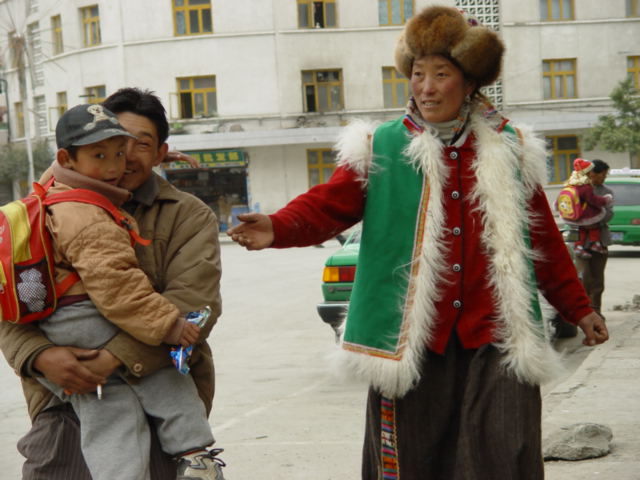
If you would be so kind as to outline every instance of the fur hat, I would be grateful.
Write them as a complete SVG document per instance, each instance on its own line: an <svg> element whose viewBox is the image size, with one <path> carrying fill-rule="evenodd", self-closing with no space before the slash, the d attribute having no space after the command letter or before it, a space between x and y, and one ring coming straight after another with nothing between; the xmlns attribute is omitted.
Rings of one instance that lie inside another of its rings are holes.
<svg viewBox="0 0 640 480"><path fill-rule="evenodd" d="M580 158L576 158L573 163L574 167L574 171L581 175L585 175L593 169L594 167L593 163L587 160Z"/></svg>
<svg viewBox="0 0 640 480"><path fill-rule="evenodd" d="M398 41L395 53L396 68L409 79L414 60L430 54L442 55L454 61L462 70L466 77L476 82L478 88L490 84L496 80L500 73L504 45L495 32L481 25L474 19L468 18L456 8L443 6L431 6L424 9L408 21L403 32Z"/></svg>

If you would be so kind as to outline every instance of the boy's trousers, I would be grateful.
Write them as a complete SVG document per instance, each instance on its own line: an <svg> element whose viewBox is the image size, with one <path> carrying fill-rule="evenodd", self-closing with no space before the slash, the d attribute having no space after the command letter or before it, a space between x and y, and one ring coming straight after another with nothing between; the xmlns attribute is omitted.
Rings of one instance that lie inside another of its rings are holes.
<svg viewBox="0 0 640 480"><path fill-rule="evenodd" d="M189 375L183 375L170 366L130 383L124 381L117 373L111 376L103 387L103 397L100 401L95 393L83 395L68 395L58 386L42 378L38 379L61 399L71 403L80 421L81 447L93 480L111 479L134 480L149 479L150 432L147 416L154 422L163 451L171 455L175 455L211 445L214 441L203 404L192 379ZM85 301L63 307L47 320L40 322L40 326L49 339L57 345L70 345L82 348L97 348L107 342L118 329L101 316L90 301Z"/></svg>

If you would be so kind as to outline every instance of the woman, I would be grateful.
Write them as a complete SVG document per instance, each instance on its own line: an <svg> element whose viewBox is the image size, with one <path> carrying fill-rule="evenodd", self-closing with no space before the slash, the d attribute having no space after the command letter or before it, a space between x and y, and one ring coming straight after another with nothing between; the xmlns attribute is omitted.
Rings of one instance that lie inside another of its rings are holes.
<svg viewBox="0 0 640 480"><path fill-rule="evenodd" d="M239 218L245 222L229 232L233 239L250 249L313 245L362 220L363 226L357 273L342 344L345 367L370 383L363 461L363 479L543 479L540 439L541 403L539 388L559 367L548 341L537 300L536 285L564 316L584 330L588 346L603 342L609 337L601 319L591 310L541 189L546 174L544 144L527 131L514 129L477 91L499 76L503 46L498 36L450 7L428 7L408 22L396 49L396 67L411 80L413 94L405 116L376 127L360 123L349 126L337 144L339 165L329 183L312 188L272 216L249 214Z"/></svg>

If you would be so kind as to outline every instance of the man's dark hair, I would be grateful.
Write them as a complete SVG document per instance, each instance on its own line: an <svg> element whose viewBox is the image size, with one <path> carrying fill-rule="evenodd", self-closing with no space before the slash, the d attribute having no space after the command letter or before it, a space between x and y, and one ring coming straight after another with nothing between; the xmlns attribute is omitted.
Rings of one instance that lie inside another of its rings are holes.
<svg viewBox="0 0 640 480"><path fill-rule="evenodd" d="M609 170L610 166L605 162L604 161L599 159L596 159L591 161L594 166L592 171L595 173L601 173Z"/></svg>
<svg viewBox="0 0 640 480"><path fill-rule="evenodd" d="M168 139L169 132L169 127L166 115L166 111L158 97L151 90L142 90L138 88L122 88L111 95L101 103L104 107L116 114L125 112L129 112L146 117L156 126L160 146Z"/></svg>

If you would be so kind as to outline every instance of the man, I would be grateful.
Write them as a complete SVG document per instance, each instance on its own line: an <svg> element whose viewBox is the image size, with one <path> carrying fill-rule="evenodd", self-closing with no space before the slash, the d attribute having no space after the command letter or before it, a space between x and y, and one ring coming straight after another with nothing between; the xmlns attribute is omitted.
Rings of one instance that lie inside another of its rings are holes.
<svg viewBox="0 0 640 480"><path fill-rule="evenodd" d="M150 247L135 247L140 267L149 277L154 287L185 313L210 305L213 319L202 331L191 361L191 373L209 415L215 388L212 354L206 339L221 312L219 285L221 273L217 221L212 211L197 198L176 189L151 170L164 159L167 152L168 125L163 105L151 92L126 88L114 93L103 104L116 114L121 124L136 137L127 146L127 170L120 186L133 192L133 199L124 206L137 220L142 237L152 240ZM130 382L171 364L167 345L152 347L141 343L122 331L97 352L52 345L35 325L15 325L0 321L0 347L10 364L20 376L33 425L29 433L18 442L18 449L26 459L23 469L23 479L74 480L91 479L80 451L78 419L72 409L58 401L32 377L40 375L69 391L80 394L90 393L114 371L121 368ZM155 432L152 439L151 478L155 480L176 479L176 463L160 451ZM214 450L210 461L217 461Z"/></svg>
<svg viewBox="0 0 640 480"><path fill-rule="evenodd" d="M608 251L607 247L611 244L611 236L609 231L608 224L613 215L613 202L606 206L606 215L599 224L600 236L600 242L604 248L603 252L591 251L591 258L576 258L575 260L578 271L591 302L591 306L601 317L602 301L602 295L604 291L604 272L608 258ZM610 168L607 163L599 159L592 160L593 168L588 174L592 184L594 194L600 196L609 195L613 196L613 192L608 188L604 184Z"/></svg>

